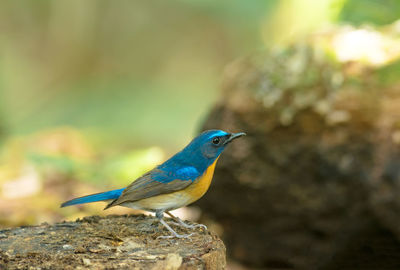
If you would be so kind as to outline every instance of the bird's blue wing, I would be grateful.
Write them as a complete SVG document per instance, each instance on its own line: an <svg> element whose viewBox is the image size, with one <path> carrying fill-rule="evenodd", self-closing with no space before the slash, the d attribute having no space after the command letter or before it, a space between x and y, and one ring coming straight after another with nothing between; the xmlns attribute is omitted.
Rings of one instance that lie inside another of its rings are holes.
<svg viewBox="0 0 400 270"><path fill-rule="evenodd" d="M198 171L195 167L191 166L185 166L187 167L175 168L170 168L156 169L150 172L151 176L151 179L162 183L167 183L171 182L175 180L189 181L193 181L200 175Z"/></svg>
<svg viewBox="0 0 400 270"><path fill-rule="evenodd" d="M122 192L121 196L109 204L106 208L128 202L132 202L151 197L163 194L171 193L185 188L198 178L200 174L195 167L189 166L176 168L156 168L137 179L133 182Z"/></svg>

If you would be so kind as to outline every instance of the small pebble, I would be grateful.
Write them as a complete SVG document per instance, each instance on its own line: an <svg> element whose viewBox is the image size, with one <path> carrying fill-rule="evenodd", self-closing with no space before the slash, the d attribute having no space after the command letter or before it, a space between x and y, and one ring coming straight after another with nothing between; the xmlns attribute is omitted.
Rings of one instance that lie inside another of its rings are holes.
<svg viewBox="0 0 400 270"><path fill-rule="evenodd" d="M68 244L64 244L66 245L63 245L63 249L68 250L70 250L74 248L70 245Z"/></svg>
<svg viewBox="0 0 400 270"><path fill-rule="evenodd" d="M90 266L91 264L91 263L90 259L86 258L84 258L82 259L83 263L87 266Z"/></svg>

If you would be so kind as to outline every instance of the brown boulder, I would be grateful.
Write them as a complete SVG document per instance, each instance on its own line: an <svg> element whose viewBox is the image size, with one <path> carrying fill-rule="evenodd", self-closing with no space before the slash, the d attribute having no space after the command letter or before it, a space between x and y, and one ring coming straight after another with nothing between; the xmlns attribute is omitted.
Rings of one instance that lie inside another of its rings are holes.
<svg viewBox="0 0 400 270"><path fill-rule="evenodd" d="M224 231L223 236L229 256L246 264L259 267L309 269L328 267L334 265L353 252L359 252L360 246L349 249L349 238L364 244L368 233L381 235L387 240L387 234L400 235L400 169L399 148L392 139L400 141L400 135L393 130L400 127L400 101L395 82L384 82L386 64L377 65L356 60L340 61L332 57L333 40L349 29L343 28L311 38L303 43L292 46L284 50L270 52L239 60L227 68L221 99L209 115L204 125L204 129L218 128L234 132L245 131L249 136L234 143L219 161L212 186L206 195L198 204L204 212L203 219L211 218L221 224ZM400 253L396 236L392 235L395 251Z"/></svg>

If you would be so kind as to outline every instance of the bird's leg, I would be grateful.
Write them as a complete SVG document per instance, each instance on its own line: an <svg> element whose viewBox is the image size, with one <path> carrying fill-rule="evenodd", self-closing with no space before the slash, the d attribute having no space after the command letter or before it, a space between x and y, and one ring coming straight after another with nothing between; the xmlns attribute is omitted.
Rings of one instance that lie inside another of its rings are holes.
<svg viewBox="0 0 400 270"><path fill-rule="evenodd" d="M189 238L190 240L190 237L192 234L193 233L189 234L181 235L174 231L163 219L163 212L156 212L156 216L162 225L163 224L172 234L173 235L165 236L158 236L157 239L162 238Z"/></svg>
<svg viewBox="0 0 400 270"><path fill-rule="evenodd" d="M168 211L164 212L167 214L176 221L179 223L172 222L172 224L185 227L186 228L194 229L195 228L200 228L198 227L205 229L203 230L207 230L207 226L203 225L204 224L199 224L191 225L187 224L178 217L177 217L173 215Z"/></svg>

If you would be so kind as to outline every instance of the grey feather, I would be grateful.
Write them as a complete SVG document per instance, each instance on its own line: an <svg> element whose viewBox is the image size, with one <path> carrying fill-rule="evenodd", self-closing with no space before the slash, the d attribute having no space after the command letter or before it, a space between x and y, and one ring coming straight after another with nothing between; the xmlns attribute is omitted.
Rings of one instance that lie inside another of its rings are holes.
<svg viewBox="0 0 400 270"><path fill-rule="evenodd" d="M159 177L161 174L165 174L166 179L172 177L164 172L156 168L137 179L128 186L123 192L120 197L114 200L110 203L103 209L105 209L128 202L133 202L137 201L162 194L166 194L181 190L185 188L190 185L194 181L188 180L184 180L176 179L166 183L156 181L152 179L152 173L157 173Z"/></svg>

